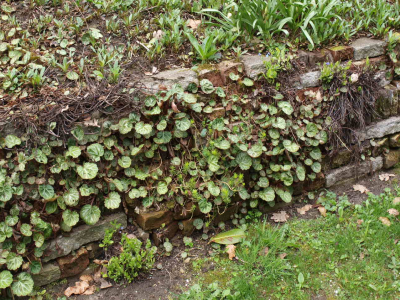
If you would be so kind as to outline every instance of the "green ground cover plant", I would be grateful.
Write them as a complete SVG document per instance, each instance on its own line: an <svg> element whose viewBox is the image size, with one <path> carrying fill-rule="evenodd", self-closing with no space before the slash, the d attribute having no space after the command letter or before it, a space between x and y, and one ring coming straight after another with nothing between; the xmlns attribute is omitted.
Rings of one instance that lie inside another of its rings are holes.
<svg viewBox="0 0 400 300"><path fill-rule="evenodd" d="M214 269L199 275L199 283L177 298L181 300L186 299L252 299L314 299L317 295L329 299L398 299L400 294L399 267L399 258L400 252L397 238L400 230L398 215L400 189L396 187L392 189L386 188L385 192L379 195L370 194L366 202L360 205L351 205L346 196L337 197L333 192L325 193L318 201L328 208L328 216L315 219L292 219L282 226L275 226L265 223L256 222L250 229L247 239L236 248L237 262L229 261L224 253L220 257L204 259L201 263L197 262L195 268L201 269L211 261L216 265Z"/></svg>

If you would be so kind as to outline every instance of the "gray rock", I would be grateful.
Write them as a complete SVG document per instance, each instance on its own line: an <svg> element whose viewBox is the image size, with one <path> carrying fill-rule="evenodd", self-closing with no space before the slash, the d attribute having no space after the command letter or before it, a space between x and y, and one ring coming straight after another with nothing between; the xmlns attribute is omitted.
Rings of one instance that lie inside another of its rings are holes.
<svg viewBox="0 0 400 300"><path fill-rule="evenodd" d="M356 40L350 45L350 46L354 48L354 59L356 60L360 60L364 59L368 57L370 58L382 55L386 54L385 53L385 48L387 44L387 42L380 40L376 40L368 38L361 38Z"/></svg>
<svg viewBox="0 0 400 300"><path fill-rule="evenodd" d="M400 132L400 116L395 116L373 124L368 126L365 130L366 131L360 132L358 133L358 137L360 141L363 141L368 139L381 138L387 135L389 135Z"/></svg>
<svg viewBox="0 0 400 300"><path fill-rule="evenodd" d="M125 227L126 227L127 223L127 216L122 212L116 214L110 215L105 218L101 220L96 224L92 226L87 225L83 225L73 229L73 230L69 236L60 236L50 242L48 246L44 256L42 260L46 262L59 257L65 256L69 254L73 251L78 249L82 246L89 243L101 240L105 237L104 236L105 230L109 227L111 222L115 221Z"/></svg>
<svg viewBox="0 0 400 300"><path fill-rule="evenodd" d="M32 277L36 286L43 286L53 282L60 279L61 277L61 273L60 269L58 265L53 263L48 263L43 265L42 269L39 274L32 274Z"/></svg>
<svg viewBox="0 0 400 300"><path fill-rule="evenodd" d="M245 55L242 57L242 61L247 76L253 79L255 79L261 74L266 72L266 68L264 62L270 60L270 57L267 57L263 55Z"/></svg>
<svg viewBox="0 0 400 300"><path fill-rule="evenodd" d="M374 75L374 79L378 81L379 86L384 87L390 84L391 82L391 77L389 80L386 76L386 74L387 72L383 70L378 72Z"/></svg>
<svg viewBox="0 0 400 300"><path fill-rule="evenodd" d="M314 72L310 72L300 75L300 82L301 88L303 88L316 87L321 85L320 79L321 73L320 71L312 71Z"/></svg>
<svg viewBox="0 0 400 300"><path fill-rule="evenodd" d="M355 164L336 169L330 172L326 176L326 186L327 188L350 180L359 178L365 176L370 173L376 172L378 170L382 169L383 165L383 157L375 157L377 158L372 158L368 161L363 162L359 164Z"/></svg>
<svg viewBox="0 0 400 300"><path fill-rule="evenodd" d="M150 92L157 93L160 89L161 85L169 89L175 84L179 84L182 88L186 89L190 83L194 83L199 84L198 76L197 76L196 72L190 69L184 68L186 69L179 69L164 71L150 77L146 77L138 82L139 86L142 85L142 87L146 89Z"/></svg>

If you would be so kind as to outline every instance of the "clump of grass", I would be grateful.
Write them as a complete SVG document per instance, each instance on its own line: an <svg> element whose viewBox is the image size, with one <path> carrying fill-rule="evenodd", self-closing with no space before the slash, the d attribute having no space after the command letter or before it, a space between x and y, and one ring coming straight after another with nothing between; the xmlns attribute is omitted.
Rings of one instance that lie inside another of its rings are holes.
<svg viewBox="0 0 400 300"><path fill-rule="evenodd" d="M229 290L228 296L220 296L213 299L312 299L316 296L327 297L327 299L398 299L400 292L400 251L397 241L400 231L400 227L397 217L387 212L391 208L397 208L393 201L400 194L400 190L397 186L394 190L386 189L384 193L377 195L370 194L364 205L350 205L341 198L336 206L337 211L333 210L326 216L312 220L294 219L279 227L270 225L268 223L254 224L248 237L237 249L237 262L232 262L225 258L215 258L216 268L202 275L198 282L206 283L201 287L196 286L199 299L216 286L220 291ZM387 218L391 226L384 225L381 218ZM210 286L210 278L218 285ZM331 201L337 196L330 193ZM213 276L218 272L218 277Z"/></svg>

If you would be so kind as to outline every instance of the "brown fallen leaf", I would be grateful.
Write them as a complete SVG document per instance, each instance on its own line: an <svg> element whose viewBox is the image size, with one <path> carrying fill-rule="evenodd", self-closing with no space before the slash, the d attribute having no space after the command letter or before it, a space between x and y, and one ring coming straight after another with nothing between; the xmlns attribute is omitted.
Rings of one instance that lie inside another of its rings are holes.
<svg viewBox="0 0 400 300"><path fill-rule="evenodd" d="M265 256L268 255L269 251L269 247L265 247L264 251L263 252L265 253L263 253Z"/></svg>
<svg viewBox="0 0 400 300"><path fill-rule="evenodd" d="M383 224L387 226L390 226L391 224L390 220L386 217L379 217L379 219L382 223Z"/></svg>
<svg viewBox="0 0 400 300"><path fill-rule="evenodd" d="M108 260L100 260L97 259L93 260L94 263L100 265L107 264L108 262Z"/></svg>
<svg viewBox="0 0 400 300"><path fill-rule="evenodd" d="M281 211L278 213L273 213L272 217L270 218L276 222L286 222L289 217L289 215L285 212L287 211Z"/></svg>
<svg viewBox="0 0 400 300"><path fill-rule="evenodd" d="M300 208L297 208L297 212L301 215L305 215L307 211L308 212L312 207L312 205L308 204Z"/></svg>
<svg viewBox="0 0 400 300"><path fill-rule="evenodd" d="M78 278L82 281L86 281L89 282L93 281L93 277L90 275L83 275Z"/></svg>
<svg viewBox="0 0 400 300"><path fill-rule="evenodd" d="M235 245L227 245L226 247L228 255L229 255L229 259L231 260L236 257L235 251L236 247Z"/></svg>
<svg viewBox="0 0 400 300"><path fill-rule="evenodd" d="M75 283L75 286L69 287L64 291L64 295L68 297L69 297L74 294L79 295L84 293L89 287L89 283L86 281L80 281Z"/></svg>
<svg viewBox="0 0 400 300"><path fill-rule="evenodd" d="M390 177L395 177L395 174L391 174L385 173L380 175L379 174L379 179L382 181L389 181Z"/></svg>
<svg viewBox="0 0 400 300"><path fill-rule="evenodd" d="M360 253L360 259L363 260L365 256L365 254L364 253Z"/></svg>
<svg viewBox="0 0 400 300"><path fill-rule="evenodd" d="M193 29L197 29L200 24L201 24L201 20L199 20L189 19L187 22L187 26Z"/></svg>
<svg viewBox="0 0 400 300"><path fill-rule="evenodd" d="M90 287L82 294L85 295L91 295L95 293L96 289L96 288L93 284L92 286L88 286Z"/></svg>
<svg viewBox="0 0 400 300"><path fill-rule="evenodd" d="M390 215L397 216L399 215L399 211L393 208L388 209L388 212Z"/></svg>
<svg viewBox="0 0 400 300"><path fill-rule="evenodd" d="M105 289L109 288L113 286L111 283L106 280L102 278L100 280L100 289Z"/></svg>
<svg viewBox="0 0 400 300"><path fill-rule="evenodd" d="M362 219L358 219L357 222L358 225L360 225L364 222L363 221Z"/></svg>
<svg viewBox="0 0 400 300"><path fill-rule="evenodd" d="M396 205L400 203L400 197L397 197L393 199L393 204Z"/></svg>
<svg viewBox="0 0 400 300"><path fill-rule="evenodd" d="M325 207L321 206L319 206L318 209L320 213L323 217L326 217L327 215L327 211Z"/></svg>
<svg viewBox="0 0 400 300"><path fill-rule="evenodd" d="M287 253L283 253L278 256L282 259L284 259L287 255Z"/></svg>
<svg viewBox="0 0 400 300"><path fill-rule="evenodd" d="M353 185L354 192L355 191L360 191L358 192L362 193L368 194L370 191L364 186L360 184L355 184L357 185Z"/></svg>

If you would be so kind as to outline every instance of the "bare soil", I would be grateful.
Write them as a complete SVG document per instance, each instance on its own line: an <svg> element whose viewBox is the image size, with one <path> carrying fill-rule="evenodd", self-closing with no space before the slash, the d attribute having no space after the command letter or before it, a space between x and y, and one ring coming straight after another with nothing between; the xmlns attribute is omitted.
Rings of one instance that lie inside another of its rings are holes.
<svg viewBox="0 0 400 300"><path fill-rule="evenodd" d="M185 246L180 235L175 236L170 242L175 246L170 256L166 256L160 255L157 259L155 266L148 275L130 284L115 284L110 288L96 291L93 295L87 295L73 296L68 299L83 300L98 300L102 299L113 300L125 299L123 300L168 300L173 299L173 295L179 293L192 285L198 274L192 267L192 262L197 259L208 255L212 252L212 248L201 238L201 234L195 234L192 236L195 247L190 248L188 258L183 259L180 254L185 251ZM390 170L382 171L356 181L351 182L329 189L339 195L347 194L350 202L354 204L359 204L366 200L368 196L352 189L354 184L361 184L368 188L372 193L377 194L382 193L385 188L392 186L400 181L400 169L394 169ZM305 215L301 215L297 212L297 208L304 206L306 202L299 202L290 206L282 207L277 211L284 210L289 214L290 218L294 217L299 218L312 219L321 215L317 209L310 209ZM80 279L74 276L64 283L60 283L48 289L55 299L59 296L63 296L63 293L68 286L72 286ZM378 176L385 173L393 174L389 181L381 181ZM273 212L266 214L267 219L272 223L277 224L270 219ZM201 272L206 272L209 266L202 269ZM310 204L315 204L315 200Z"/></svg>

